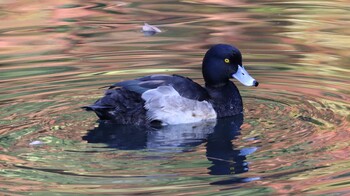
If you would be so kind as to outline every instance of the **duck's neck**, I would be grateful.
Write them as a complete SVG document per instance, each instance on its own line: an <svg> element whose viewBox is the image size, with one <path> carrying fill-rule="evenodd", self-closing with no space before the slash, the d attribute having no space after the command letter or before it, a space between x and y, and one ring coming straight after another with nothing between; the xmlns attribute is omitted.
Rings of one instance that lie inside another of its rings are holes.
<svg viewBox="0 0 350 196"><path fill-rule="evenodd" d="M211 98L211 102L219 118L223 117L232 116L243 112L243 105L241 96L236 86L235 86L233 82L229 81L225 83L220 85L211 85L205 84L206 88Z"/></svg>

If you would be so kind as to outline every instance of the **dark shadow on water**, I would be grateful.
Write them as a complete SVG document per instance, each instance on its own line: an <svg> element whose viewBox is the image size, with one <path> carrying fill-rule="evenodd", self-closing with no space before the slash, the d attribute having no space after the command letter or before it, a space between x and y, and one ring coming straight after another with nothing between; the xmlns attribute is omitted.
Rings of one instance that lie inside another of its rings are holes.
<svg viewBox="0 0 350 196"><path fill-rule="evenodd" d="M160 128L119 125L104 122L100 122L99 126L94 129L89 131L87 135L82 138L90 143L102 143L106 144L111 148L115 148L121 150L134 150L147 149L151 151L162 152L179 153L191 151L197 146L206 142L206 153L207 159L213 164L208 169L210 175L218 175L239 174L249 171L248 163L246 160L246 155L253 153L257 148L249 148L237 149L234 145L234 140L240 133L240 128L243 123L243 114L228 118L220 119L215 122L207 122L203 123L166 126ZM239 179L235 178L234 182L246 182L245 178Z"/></svg>
<svg viewBox="0 0 350 196"><path fill-rule="evenodd" d="M235 118L227 118L218 120L217 124L214 128L214 132L208 135L206 146L206 155L209 161L210 161L214 164L209 168L210 172L209 173L213 175L219 175L230 174L234 173L237 174L242 173L248 171L248 164L245 160L247 154L240 150L235 148L233 141L240 133L240 127L243 123L243 115L235 116Z"/></svg>

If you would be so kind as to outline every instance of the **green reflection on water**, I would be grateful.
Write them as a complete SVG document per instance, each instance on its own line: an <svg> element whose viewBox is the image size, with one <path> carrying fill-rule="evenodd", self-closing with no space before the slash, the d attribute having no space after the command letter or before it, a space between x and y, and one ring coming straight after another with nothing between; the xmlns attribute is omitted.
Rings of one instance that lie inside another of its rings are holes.
<svg viewBox="0 0 350 196"><path fill-rule="evenodd" d="M37 131L38 129L38 127L36 126L28 128L27 128L10 133L6 135L3 134L0 139L0 146L1 146L6 149L10 147L16 142L19 140L25 135L31 134Z"/></svg>
<svg viewBox="0 0 350 196"><path fill-rule="evenodd" d="M2 71L0 74L0 79L6 80L4 79L10 79L22 77L33 77L41 75L52 74L63 72L71 71L75 69L71 67L38 67L36 68L29 68L18 70L12 70Z"/></svg>

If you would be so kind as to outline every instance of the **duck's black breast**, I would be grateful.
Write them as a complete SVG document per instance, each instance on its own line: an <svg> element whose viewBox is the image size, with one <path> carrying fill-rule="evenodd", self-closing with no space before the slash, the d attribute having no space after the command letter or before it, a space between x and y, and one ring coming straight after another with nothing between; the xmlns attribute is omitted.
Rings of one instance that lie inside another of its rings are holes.
<svg viewBox="0 0 350 196"><path fill-rule="evenodd" d="M101 120L111 120L119 124L133 124L142 125L150 123L146 115L145 102L141 97L143 93L149 90L157 88L161 86L172 86L181 96L189 99L201 101L209 99L209 95L206 89L194 82L189 78L177 75L151 75L140 78L116 83L110 86L103 97L90 106L84 107L88 110L93 110L98 115Z"/></svg>
<svg viewBox="0 0 350 196"><path fill-rule="evenodd" d="M231 82L227 82L225 85L218 87L213 87L206 85L206 89L209 94L211 98L211 102L217 114L217 117L220 118L232 116L239 114L243 112L243 105L242 98L237 87L235 86L233 82L229 81Z"/></svg>

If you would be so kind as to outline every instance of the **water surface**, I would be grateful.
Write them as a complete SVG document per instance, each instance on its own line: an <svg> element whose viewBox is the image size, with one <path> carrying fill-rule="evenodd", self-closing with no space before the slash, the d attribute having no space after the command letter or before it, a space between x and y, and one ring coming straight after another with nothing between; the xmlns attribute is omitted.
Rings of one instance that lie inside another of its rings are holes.
<svg viewBox="0 0 350 196"><path fill-rule="evenodd" d="M60 194L111 194L116 195L153 194L157 195L172 194L257 194L350 194L349 126L350 90L349 78L350 74L350 19L348 2L342 1L246 1L242 0L222 1L203 0L183 1L66 1L49 1L1 1L0 6L1 24L0 35L0 193L5 194L35 195ZM202 57L209 46L217 43L233 44L242 50L245 67L262 84L257 88L245 87L237 83L244 100L244 115L205 124L171 126L161 129L143 129L138 127L98 124L96 115L81 110L80 106L90 104L103 94L101 87L120 81L153 73L180 74L190 77L202 85L201 66ZM146 36L140 31L144 21L155 25L164 32L152 36Z"/></svg>

